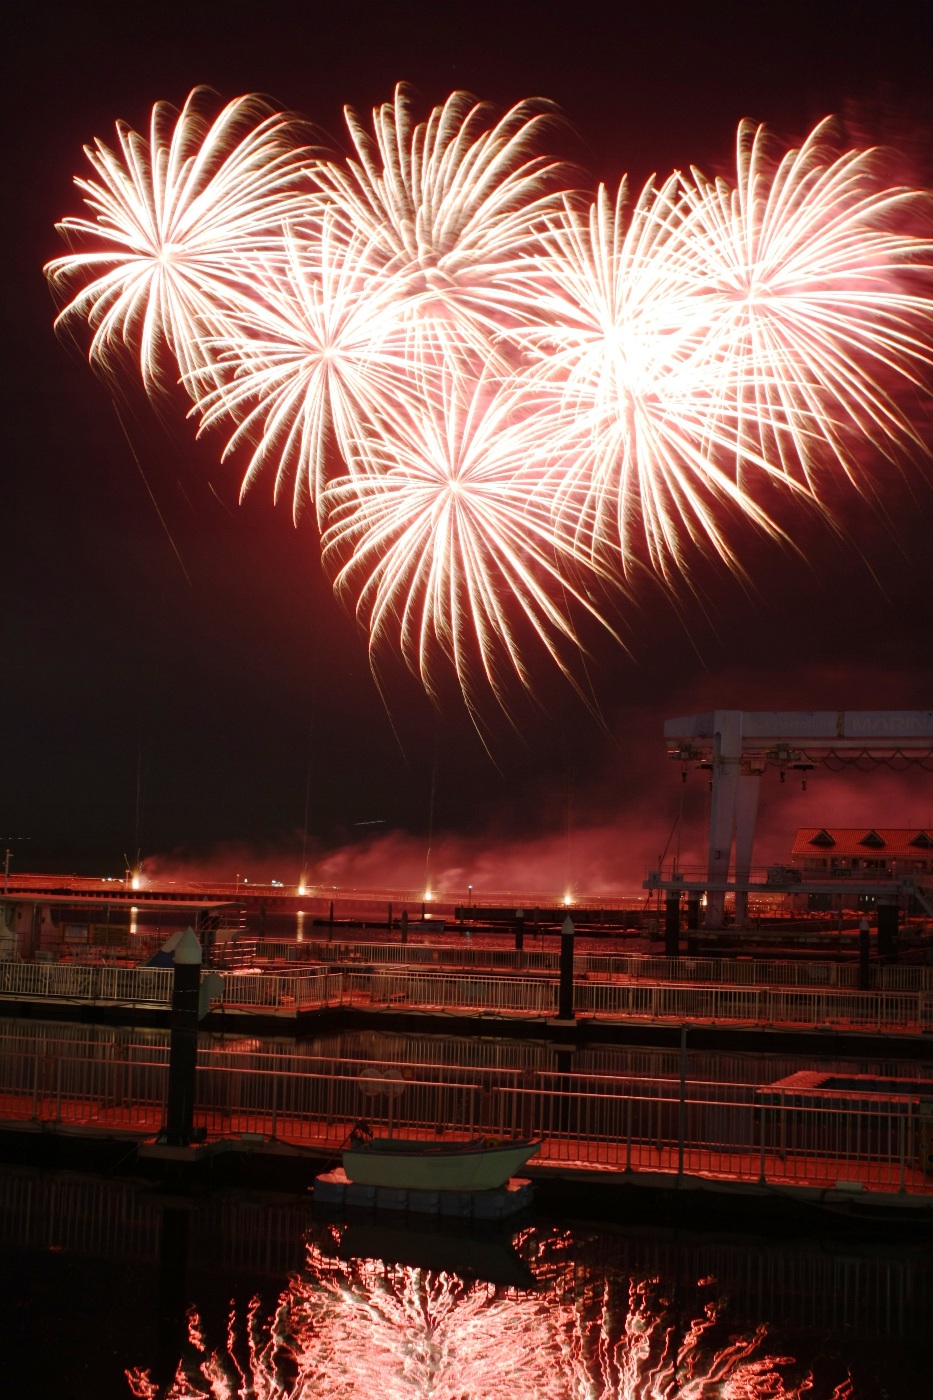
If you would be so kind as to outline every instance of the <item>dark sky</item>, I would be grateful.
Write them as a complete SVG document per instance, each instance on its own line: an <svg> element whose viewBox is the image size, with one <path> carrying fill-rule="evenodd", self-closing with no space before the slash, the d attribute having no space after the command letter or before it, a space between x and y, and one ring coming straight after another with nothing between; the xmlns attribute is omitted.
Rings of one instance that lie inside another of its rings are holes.
<svg viewBox="0 0 933 1400"><path fill-rule="evenodd" d="M60 248L52 223L80 206L71 185L86 139L111 136L117 117L143 128L154 100L181 102L194 84L210 84L225 98L262 90L339 136L343 102L366 111L406 78L430 105L460 86L504 105L533 94L556 100L576 130L566 152L609 181L695 163L706 169L728 166L737 120L753 116L793 139L826 113L846 111L869 130L896 134L924 179L933 167L929 98L933 26L928 5L746 4L390 3L327 4L198 0L187 5L15 4L4 79L6 199L4 407L0 838L12 838L15 866L119 873L136 840L149 856L233 848L291 853L299 847L309 773L309 833L322 848L344 847L396 829L424 841L433 783L435 831L501 843L633 818L666 833L677 810L679 777L663 760L662 719L708 708L930 708L933 492L923 463L878 477L885 512L848 492L840 503L841 537L812 519L794 524L801 555L743 539L751 585L704 567L676 607L652 591L622 622L629 655L601 643L587 670L604 720L600 725L540 661L539 703L516 707L517 732L491 707L484 717L488 753L453 695L436 718L415 681L386 672L384 704L370 675L364 644L321 575L313 520L294 525L262 482L241 507L236 467L219 465L215 443L197 443L181 411L156 414L129 382L121 404L129 443L108 390L51 330L52 306L40 268Z"/></svg>

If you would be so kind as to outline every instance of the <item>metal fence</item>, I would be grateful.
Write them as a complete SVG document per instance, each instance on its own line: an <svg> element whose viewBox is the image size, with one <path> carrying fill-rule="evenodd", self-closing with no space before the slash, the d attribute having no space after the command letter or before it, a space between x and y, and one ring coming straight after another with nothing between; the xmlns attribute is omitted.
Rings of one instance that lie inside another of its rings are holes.
<svg viewBox="0 0 933 1400"><path fill-rule="evenodd" d="M775 1186L933 1196L933 1120L918 1094L891 1099L869 1094L838 1103L779 1089L679 1080L614 1079L550 1072L528 1078L519 1074L439 1073L431 1068L385 1067L375 1072L281 1071L224 1063L221 1056L200 1055L195 1121L211 1136L277 1139L324 1156L337 1156L354 1122L365 1117L382 1133L448 1140L485 1135L541 1137L537 1165L678 1177L690 1176ZM168 1075L164 1056L119 1061L16 1052L9 1046L0 1063L0 1115L4 1119L153 1135L160 1125Z"/></svg>

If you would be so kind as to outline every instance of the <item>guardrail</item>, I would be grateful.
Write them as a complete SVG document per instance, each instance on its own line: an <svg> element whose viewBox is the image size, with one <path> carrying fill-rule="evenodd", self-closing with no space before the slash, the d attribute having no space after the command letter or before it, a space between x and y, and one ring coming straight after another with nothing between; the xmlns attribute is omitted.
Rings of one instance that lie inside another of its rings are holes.
<svg viewBox="0 0 933 1400"><path fill-rule="evenodd" d="M0 962L0 998L20 997L93 1003L114 1002L137 1006L166 1006L170 1004L173 972L171 968L128 968L86 964Z"/></svg>
<svg viewBox="0 0 933 1400"><path fill-rule="evenodd" d="M557 1014L558 984L546 978L499 978L410 971L394 972L375 969L370 972L343 971L344 1003L352 1005L364 1004L387 1009L402 1007L421 1010L487 1012L549 1017Z"/></svg>
<svg viewBox="0 0 933 1400"><path fill-rule="evenodd" d="M797 961L770 959L654 956L639 954L607 954L585 953L575 956L575 975L664 982L695 982L746 985L858 988L859 970L857 963ZM257 939L251 941L258 962L354 962L405 967L426 967L557 973L560 955L554 950L531 947L518 952L512 948L489 948L460 945L384 942L295 942ZM933 991L933 966L872 964L871 973L876 990Z"/></svg>
<svg viewBox="0 0 933 1400"><path fill-rule="evenodd" d="M830 1028L879 1032L933 1032L933 992L844 990L598 979L576 981L575 1002L577 1014L606 1019L745 1024L760 1027ZM287 974L242 972L223 975L223 991L214 1004L244 1013L293 1015L299 1012L340 1005L442 1012L483 1013L544 1018L557 1016L559 984L547 975L501 976L409 969L392 970L379 966L357 970L323 968ZM19 998L66 1002L164 1008L171 1004L171 968L117 968L77 965L0 963L0 1000Z"/></svg>
<svg viewBox="0 0 933 1400"><path fill-rule="evenodd" d="M607 983L587 983L576 986L576 1011L597 1017L686 1022L743 1023L761 1027L783 1026L861 1030L920 1032L933 1030L933 993L837 992L826 990L755 987L745 988L714 985L686 987L674 985Z"/></svg>
<svg viewBox="0 0 933 1400"><path fill-rule="evenodd" d="M630 1078L625 1081L567 1074L544 1076L530 1084L509 1076L496 1084L475 1075L456 1080L402 1066L355 1074L231 1067L215 1057L199 1061L196 1121L211 1137L249 1134L302 1146L320 1155L337 1156L355 1120L365 1117L382 1133L448 1141L477 1135L541 1137L537 1165L746 1182L767 1185L933 1197L933 1120L918 1095L892 1100L864 1095L839 1107L807 1101L802 1094L754 1086ZM154 1134L160 1126L168 1073L164 1060L102 1061L79 1057L7 1053L0 1064L0 1114L7 1122L24 1120Z"/></svg>
<svg viewBox="0 0 933 1400"><path fill-rule="evenodd" d="M18 998L82 1003L92 1005L107 1003L138 1007L166 1008L171 1004L173 969L158 967L112 967L93 964L73 964L0 962L0 1000ZM271 973L245 974L221 974L224 989L212 1004L232 1006L239 1010L269 1011L311 1009L340 1004L343 994L342 973L319 967L287 976Z"/></svg>
<svg viewBox="0 0 933 1400"><path fill-rule="evenodd" d="M344 1000L343 973L326 969L314 969L302 973L286 974L246 972L219 974L223 980L223 993L217 1000L217 1004L241 1011L269 1012L311 1010L339 1004Z"/></svg>

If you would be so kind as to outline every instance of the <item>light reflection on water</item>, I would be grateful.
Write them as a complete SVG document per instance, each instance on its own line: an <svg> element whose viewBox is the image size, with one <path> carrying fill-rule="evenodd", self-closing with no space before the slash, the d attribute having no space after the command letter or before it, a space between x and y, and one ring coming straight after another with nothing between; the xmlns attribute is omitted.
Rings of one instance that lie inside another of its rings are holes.
<svg viewBox="0 0 933 1400"><path fill-rule="evenodd" d="M485 1274L514 1281L492 1282L449 1271L371 1257L346 1257L353 1227L334 1225L313 1229L303 1270L292 1275L272 1311L255 1299L244 1309L232 1303L225 1335L209 1337L196 1308L188 1313L187 1341L173 1378L155 1376L142 1364L126 1372L129 1392L140 1400L299 1400L321 1397L386 1400L429 1396L437 1400L727 1400L858 1400L839 1355L800 1360L772 1341L767 1324L742 1325L713 1277L680 1281L660 1276L637 1276L581 1258L569 1231L524 1229L513 1241L479 1255ZM451 1240L451 1249L469 1260L469 1241Z"/></svg>

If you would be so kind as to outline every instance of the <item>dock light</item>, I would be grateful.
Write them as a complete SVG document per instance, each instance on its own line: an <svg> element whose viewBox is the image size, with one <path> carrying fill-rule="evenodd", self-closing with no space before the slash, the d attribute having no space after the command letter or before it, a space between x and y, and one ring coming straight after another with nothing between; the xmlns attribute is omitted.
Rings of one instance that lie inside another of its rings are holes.
<svg viewBox="0 0 933 1400"><path fill-rule="evenodd" d="M424 902L431 902L433 897L431 890L426 890L424 893Z"/></svg>
<svg viewBox="0 0 933 1400"><path fill-rule="evenodd" d="M566 893L563 898L563 903L564 907L572 905L573 901L572 895L570 893Z"/></svg>
<svg viewBox="0 0 933 1400"><path fill-rule="evenodd" d="M304 897L307 893L307 888L304 883L300 883L297 888L297 893L299 897Z"/></svg>

